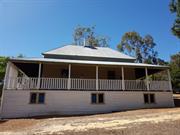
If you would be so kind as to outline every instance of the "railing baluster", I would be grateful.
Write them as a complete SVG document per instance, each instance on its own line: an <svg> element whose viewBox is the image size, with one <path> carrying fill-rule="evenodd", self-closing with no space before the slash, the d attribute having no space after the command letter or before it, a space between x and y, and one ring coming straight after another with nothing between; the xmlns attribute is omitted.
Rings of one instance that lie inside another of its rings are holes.
<svg viewBox="0 0 180 135"><path fill-rule="evenodd" d="M14 78L11 77L7 79L7 84L6 88L9 89L36 89L37 87L38 82L38 78L36 78L18 77ZM40 78L41 82L40 88L43 89L67 89L68 78ZM96 88L96 79L84 79L72 78L71 81L71 89L87 90L95 90ZM98 89L101 90L122 90L122 81L120 80L114 80L108 79L110 80L103 79L99 79L98 82ZM125 80L125 90L147 90L146 83L144 80ZM153 91L160 90L169 90L169 85L168 81L156 81L152 80L154 81L149 81L149 86L150 90L155 90Z"/></svg>

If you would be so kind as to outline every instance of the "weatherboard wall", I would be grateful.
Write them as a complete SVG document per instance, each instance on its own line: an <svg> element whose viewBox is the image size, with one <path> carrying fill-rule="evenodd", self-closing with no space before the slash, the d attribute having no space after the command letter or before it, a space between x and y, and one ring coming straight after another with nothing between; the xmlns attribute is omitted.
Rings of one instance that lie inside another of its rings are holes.
<svg viewBox="0 0 180 135"><path fill-rule="evenodd" d="M143 93L148 93L146 92L137 92L109 91L59 91L47 90L49 91L39 90L41 91L36 90L32 91L28 90L5 90L4 92L3 99L3 103L1 109L1 117L4 118L28 117L32 116L47 115L60 115L87 114L100 113L118 111L130 109L146 108L159 107L173 107L174 105L171 92L153 92L155 93L155 97L156 103L151 105L144 104ZM45 104L31 104L29 103L30 99L30 92L44 92L46 96L45 97ZM91 104L91 93L104 93L104 104Z"/></svg>
<svg viewBox="0 0 180 135"><path fill-rule="evenodd" d="M71 64L71 78L91 79L95 79L96 77L96 66L92 65L77 65ZM41 77L59 78L63 78L62 73L63 70L66 69L68 70L68 65L66 64L42 64L42 73ZM99 79L108 79L108 71L114 71L115 73L115 77L116 79L120 79L122 78L121 75L122 74L121 67L119 66L99 66L98 69L98 75ZM127 80L131 80L135 79L135 69L133 68L124 68L125 79Z"/></svg>

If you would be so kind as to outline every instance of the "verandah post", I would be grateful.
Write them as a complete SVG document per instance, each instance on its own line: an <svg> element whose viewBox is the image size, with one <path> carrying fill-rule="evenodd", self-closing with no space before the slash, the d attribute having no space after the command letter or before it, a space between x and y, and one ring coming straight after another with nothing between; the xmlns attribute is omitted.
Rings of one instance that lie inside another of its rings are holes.
<svg viewBox="0 0 180 135"><path fill-rule="evenodd" d="M41 75L41 65L43 64L39 63L39 67L38 76L37 85L37 89L40 89L40 81L41 77L40 79Z"/></svg>
<svg viewBox="0 0 180 135"><path fill-rule="evenodd" d="M98 66L96 66L96 90L98 90Z"/></svg>
<svg viewBox="0 0 180 135"><path fill-rule="evenodd" d="M149 89L149 81L148 74L148 70L146 66L145 68L146 80L147 89L149 92L150 87Z"/></svg>
<svg viewBox="0 0 180 135"><path fill-rule="evenodd" d="M171 77L169 69L167 70L168 76L169 88L171 90L172 92L172 90Z"/></svg>
<svg viewBox="0 0 180 135"><path fill-rule="evenodd" d="M67 69L69 69L68 74L68 90L72 89L71 88L71 64L69 64L69 68Z"/></svg>
<svg viewBox="0 0 180 135"><path fill-rule="evenodd" d="M121 69L122 77L122 90L125 90L125 86L124 75L124 67L122 65Z"/></svg>
<svg viewBox="0 0 180 135"><path fill-rule="evenodd" d="M4 90L7 89L8 89L9 73L10 65L12 63L8 62L6 68L5 74L3 87L2 92L1 98L0 109L1 117L2 115L2 113L4 105Z"/></svg>

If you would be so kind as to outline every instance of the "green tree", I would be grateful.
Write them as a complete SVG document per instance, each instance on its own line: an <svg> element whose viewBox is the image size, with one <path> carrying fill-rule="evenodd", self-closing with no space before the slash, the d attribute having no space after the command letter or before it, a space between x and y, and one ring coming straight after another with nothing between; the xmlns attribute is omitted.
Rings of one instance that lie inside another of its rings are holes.
<svg viewBox="0 0 180 135"><path fill-rule="evenodd" d="M0 98L1 96L3 86L3 82L5 74L7 61L8 61L8 57L6 57L0 56Z"/></svg>
<svg viewBox="0 0 180 135"><path fill-rule="evenodd" d="M171 13L175 13L176 14L176 18L173 25L171 29L173 34L179 38L180 38L180 0L171 0L170 4L169 5L169 6Z"/></svg>
<svg viewBox="0 0 180 135"><path fill-rule="evenodd" d="M2 82L4 78L6 67L6 65L8 61L9 57L1 56L0 57L0 82ZM14 58L22 58L26 56L22 54L21 54L18 55Z"/></svg>
<svg viewBox="0 0 180 135"><path fill-rule="evenodd" d="M164 65L168 66L169 64L170 63L160 58L157 58L158 64L160 65Z"/></svg>
<svg viewBox="0 0 180 135"><path fill-rule="evenodd" d="M155 51L154 50L155 44L152 36L148 35L147 35L144 37L140 36L140 34L134 31L130 32L126 32L122 37L121 41L117 46L118 50L136 58L136 62L141 63L149 63L156 64L158 63L157 58L157 54L159 54Z"/></svg>
<svg viewBox="0 0 180 135"><path fill-rule="evenodd" d="M8 57L6 57L0 56L0 82L2 82L4 78L6 68L7 60L8 62Z"/></svg>
<svg viewBox="0 0 180 135"><path fill-rule="evenodd" d="M105 47L109 46L109 38L105 36L98 36L95 32L95 26L89 27L77 26L74 31L73 37L74 39L75 45L84 45L84 44L94 47Z"/></svg>
<svg viewBox="0 0 180 135"><path fill-rule="evenodd" d="M170 67L172 82L174 90L175 89L179 88L180 90L180 52L171 56Z"/></svg>

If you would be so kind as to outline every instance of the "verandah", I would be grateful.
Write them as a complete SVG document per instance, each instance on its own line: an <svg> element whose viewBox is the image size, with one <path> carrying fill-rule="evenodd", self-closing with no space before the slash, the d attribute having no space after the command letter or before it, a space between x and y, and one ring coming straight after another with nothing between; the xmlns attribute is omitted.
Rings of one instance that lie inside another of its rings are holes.
<svg viewBox="0 0 180 135"><path fill-rule="evenodd" d="M60 64L36 63L36 76L32 73L28 73L26 68L28 68L24 66L28 63L14 63L9 62L7 70L14 69L14 75L8 76L8 74L5 80L6 81L5 89L34 89L69 90L163 90L167 91L168 90L172 90L170 80L169 69L158 69L143 67L114 66L94 65ZM164 72L165 77L160 77L155 74ZM20 71L20 76L19 74Z"/></svg>

